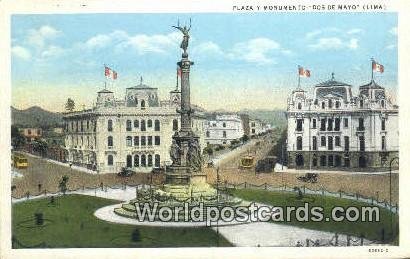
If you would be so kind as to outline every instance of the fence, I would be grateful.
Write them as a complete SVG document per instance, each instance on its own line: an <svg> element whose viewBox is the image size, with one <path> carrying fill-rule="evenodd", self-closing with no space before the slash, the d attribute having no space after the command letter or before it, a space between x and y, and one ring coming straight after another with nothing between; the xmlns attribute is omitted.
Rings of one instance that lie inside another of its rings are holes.
<svg viewBox="0 0 410 259"><path fill-rule="evenodd" d="M347 199L354 200L381 207L389 210L394 213L398 213L399 209L398 204L391 204L386 200L378 200L378 198L370 197L365 196L357 193L354 194L341 191L335 192L328 191L324 189L316 190L310 189L305 186L300 186L302 187L297 187L305 194L322 195L332 197L342 198ZM231 183L226 181L222 184L224 188L241 189L258 189L272 191L295 192L295 187L291 187L284 185L280 186L276 186L266 183L261 184L257 185L250 183L245 182L237 184Z"/></svg>

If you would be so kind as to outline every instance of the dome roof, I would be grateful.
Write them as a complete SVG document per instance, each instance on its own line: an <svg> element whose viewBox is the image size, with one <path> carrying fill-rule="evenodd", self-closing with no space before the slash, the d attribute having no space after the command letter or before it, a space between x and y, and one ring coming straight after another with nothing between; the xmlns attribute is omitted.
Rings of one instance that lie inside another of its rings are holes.
<svg viewBox="0 0 410 259"><path fill-rule="evenodd" d="M334 73L330 74L332 75L331 79L328 80L320 83L314 86L319 87L325 87L342 86L351 86L351 85L341 82L335 80L334 77Z"/></svg>

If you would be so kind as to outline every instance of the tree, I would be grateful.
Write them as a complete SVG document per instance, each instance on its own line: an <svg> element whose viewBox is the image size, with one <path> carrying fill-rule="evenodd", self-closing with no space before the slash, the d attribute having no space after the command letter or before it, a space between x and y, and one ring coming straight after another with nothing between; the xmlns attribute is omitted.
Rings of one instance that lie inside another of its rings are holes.
<svg viewBox="0 0 410 259"><path fill-rule="evenodd" d="M72 112L75 108L75 104L74 100L73 100L70 98L68 98L66 103L65 105L65 109L70 112Z"/></svg>
<svg viewBox="0 0 410 259"><path fill-rule="evenodd" d="M42 140L38 139L34 141L33 142L33 151L38 152L41 156L45 156L47 154L48 146L47 142L46 142Z"/></svg>
<svg viewBox="0 0 410 259"><path fill-rule="evenodd" d="M67 185L69 177L65 175L64 175L61 180L59 184L59 188L60 190L63 194L64 196L67 190Z"/></svg>
<svg viewBox="0 0 410 259"><path fill-rule="evenodd" d="M21 134L16 126L12 125L11 128L11 140L13 148L15 148L15 149L22 146L26 143L26 138Z"/></svg>
<svg viewBox="0 0 410 259"><path fill-rule="evenodd" d="M244 135L240 138L242 142L243 143L244 143L248 141L249 140L249 136L248 135Z"/></svg>

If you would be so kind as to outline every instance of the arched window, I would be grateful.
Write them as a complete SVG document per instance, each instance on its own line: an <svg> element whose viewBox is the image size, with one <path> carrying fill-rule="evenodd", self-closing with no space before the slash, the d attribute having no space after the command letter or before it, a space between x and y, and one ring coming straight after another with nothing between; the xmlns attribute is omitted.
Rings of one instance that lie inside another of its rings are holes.
<svg viewBox="0 0 410 259"><path fill-rule="evenodd" d="M317 150L317 138L318 137L314 136L312 138L312 148L313 150Z"/></svg>
<svg viewBox="0 0 410 259"><path fill-rule="evenodd" d="M322 102L321 104L321 108L324 109L325 109L325 102Z"/></svg>
<svg viewBox="0 0 410 259"><path fill-rule="evenodd" d="M157 168L161 167L160 166L160 155L158 154L155 155L155 159L154 166Z"/></svg>
<svg viewBox="0 0 410 259"><path fill-rule="evenodd" d="M140 166L139 155L134 155L134 167L139 167Z"/></svg>
<svg viewBox="0 0 410 259"><path fill-rule="evenodd" d="M111 119L108 120L107 130L110 132L113 130L113 123Z"/></svg>
<svg viewBox="0 0 410 259"><path fill-rule="evenodd" d="M112 155L108 155L107 160L107 165L112 166L113 164L113 156Z"/></svg>
<svg viewBox="0 0 410 259"><path fill-rule="evenodd" d="M127 131L131 131L132 129L132 124L131 120L127 120L126 123L126 129Z"/></svg>
<svg viewBox="0 0 410 259"><path fill-rule="evenodd" d="M139 146L139 136L134 136L134 146Z"/></svg>
<svg viewBox="0 0 410 259"><path fill-rule="evenodd" d="M132 168L132 156L131 155L127 155L126 160L126 167L130 168L131 166Z"/></svg>
<svg viewBox="0 0 410 259"><path fill-rule="evenodd" d="M360 109L361 107L362 109L364 105L364 101L361 99L359 102Z"/></svg>
<svg viewBox="0 0 410 259"><path fill-rule="evenodd" d="M226 138L227 134L226 135L226 131L223 131L223 138Z"/></svg>
<svg viewBox="0 0 410 259"><path fill-rule="evenodd" d="M146 131L146 125L145 120L141 120L141 125L140 123L141 129L141 131Z"/></svg>
<svg viewBox="0 0 410 259"><path fill-rule="evenodd" d="M302 150L302 137L300 136L298 137L297 138L297 150Z"/></svg>
<svg viewBox="0 0 410 259"><path fill-rule="evenodd" d="M141 100L141 109L145 109L145 100Z"/></svg>
<svg viewBox="0 0 410 259"><path fill-rule="evenodd" d="M179 120L175 119L173 121L173 131L177 131L178 129L178 121Z"/></svg>
<svg viewBox="0 0 410 259"><path fill-rule="evenodd" d="M224 121L223 123L223 127L225 128L226 127L226 123Z"/></svg>
<svg viewBox="0 0 410 259"><path fill-rule="evenodd" d="M112 147L113 145L113 137L112 136L108 136L107 141L107 143L108 147Z"/></svg>
<svg viewBox="0 0 410 259"><path fill-rule="evenodd" d="M146 167L146 156L147 155L143 154L141 156L141 165L142 167Z"/></svg>
<svg viewBox="0 0 410 259"><path fill-rule="evenodd" d="M300 167L304 165L304 160L303 155L299 154L297 154L295 159L295 163L297 167Z"/></svg>
<svg viewBox="0 0 410 259"><path fill-rule="evenodd" d="M139 127L139 121L138 120L134 120L134 127L137 128Z"/></svg>
<svg viewBox="0 0 410 259"><path fill-rule="evenodd" d="M317 167L317 162L318 162L316 154L314 154L312 160L312 165L313 167Z"/></svg>
<svg viewBox="0 0 410 259"><path fill-rule="evenodd" d="M385 101L383 100L381 100L381 107L384 108L385 108Z"/></svg>
<svg viewBox="0 0 410 259"><path fill-rule="evenodd" d="M132 145L132 137L131 136L127 136L126 139L126 146L131 147Z"/></svg>
<svg viewBox="0 0 410 259"><path fill-rule="evenodd" d="M333 102L330 98L328 102L328 107L331 108L333 107Z"/></svg>
<svg viewBox="0 0 410 259"><path fill-rule="evenodd" d="M321 157L320 155L320 166L326 166L326 160L327 162L326 156L322 155Z"/></svg>
<svg viewBox="0 0 410 259"><path fill-rule="evenodd" d="M335 107L338 108L340 108L340 101L336 101L335 103Z"/></svg>
<svg viewBox="0 0 410 259"><path fill-rule="evenodd" d="M302 109L302 104L300 103L298 103L297 107L299 110Z"/></svg>
<svg viewBox="0 0 410 259"><path fill-rule="evenodd" d="M206 137L209 138L210 136L210 132L208 131L206 131Z"/></svg>
<svg viewBox="0 0 410 259"><path fill-rule="evenodd" d="M141 136L141 146L145 146L146 144L146 136Z"/></svg>
<svg viewBox="0 0 410 259"><path fill-rule="evenodd" d="M148 167L152 167L153 165L153 161L152 156L150 153L148 156Z"/></svg>
<svg viewBox="0 0 410 259"><path fill-rule="evenodd" d="M160 131L160 121L159 120L155 120L154 125L154 130L156 131Z"/></svg>
<svg viewBox="0 0 410 259"><path fill-rule="evenodd" d="M147 122L147 127L150 128L152 127L152 121L150 118Z"/></svg>

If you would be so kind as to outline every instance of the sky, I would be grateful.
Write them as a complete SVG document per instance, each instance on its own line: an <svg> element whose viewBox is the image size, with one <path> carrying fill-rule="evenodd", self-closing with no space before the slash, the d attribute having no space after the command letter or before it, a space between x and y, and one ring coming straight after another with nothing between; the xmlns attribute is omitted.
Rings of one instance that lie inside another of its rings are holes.
<svg viewBox="0 0 410 259"><path fill-rule="evenodd" d="M369 82L371 77L371 58L384 65L385 73L373 75L377 83L385 87L393 99L397 93L397 13L230 13L210 14L103 14L13 15L11 26L12 80L12 106L22 109L36 105L52 111L63 111L67 98L73 98L78 107L90 107L96 99L96 92L104 88L104 63L118 72L118 78L115 82L107 81L107 88L115 92L117 98L124 98L125 88L139 84L140 76L148 86L157 87L162 99L168 98L168 92L174 89L176 84L176 63L181 57L180 43L183 35L171 26L177 24L179 19L181 25L192 23L188 53L194 64L191 68L191 101L208 110L223 109L233 111L244 109L286 109L286 98L298 82L298 64L311 71L311 78L301 78L301 86L308 90L317 83L330 79L331 73L335 73L335 79L353 85L353 91L357 93L358 86Z"/></svg>

